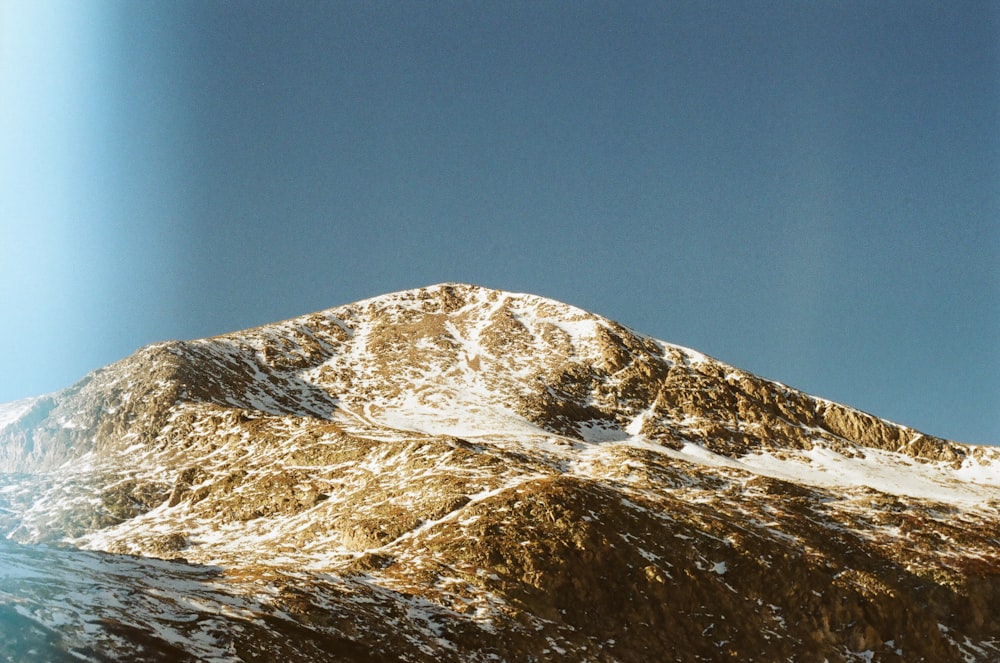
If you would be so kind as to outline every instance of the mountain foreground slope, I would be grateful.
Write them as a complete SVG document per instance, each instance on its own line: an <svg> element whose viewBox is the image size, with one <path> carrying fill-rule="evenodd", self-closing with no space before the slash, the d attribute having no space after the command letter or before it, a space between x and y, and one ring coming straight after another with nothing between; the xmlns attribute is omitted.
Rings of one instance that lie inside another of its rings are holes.
<svg viewBox="0 0 1000 663"><path fill-rule="evenodd" d="M181 661L1000 661L1000 452L945 441L741 371L701 354L638 334L612 321L551 300L453 283L383 296L245 331L207 339L153 344L57 393L0 407L0 660Z"/></svg>

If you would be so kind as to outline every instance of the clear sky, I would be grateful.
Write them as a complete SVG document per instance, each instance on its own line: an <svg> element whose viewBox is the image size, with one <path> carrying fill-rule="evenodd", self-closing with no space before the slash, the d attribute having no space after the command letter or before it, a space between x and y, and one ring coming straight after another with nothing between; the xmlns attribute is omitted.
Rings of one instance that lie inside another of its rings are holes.
<svg viewBox="0 0 1000 663"><path fill-rule="evenodd" d="M554 297L787 384L935 434L967 442L1000 443L1000 4L992 2L335 2L0 0L0 402L56 390L152 341L211 336L392 291L451 280Z"/></svg>

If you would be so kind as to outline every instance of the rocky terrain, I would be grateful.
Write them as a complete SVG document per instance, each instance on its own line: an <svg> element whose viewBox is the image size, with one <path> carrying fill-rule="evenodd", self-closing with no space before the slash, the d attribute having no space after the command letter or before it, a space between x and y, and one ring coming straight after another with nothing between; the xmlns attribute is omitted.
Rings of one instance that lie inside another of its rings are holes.
<svg viewBox="0 0 1000 663"><path fill-rule="evenodd" d="M948 442L767 380L556 301L464 285L446 284L384 296L217 338L151 345L55 394L0 407L0 661L52 661L995 661L1000 660L1000 451Z"/></svg>

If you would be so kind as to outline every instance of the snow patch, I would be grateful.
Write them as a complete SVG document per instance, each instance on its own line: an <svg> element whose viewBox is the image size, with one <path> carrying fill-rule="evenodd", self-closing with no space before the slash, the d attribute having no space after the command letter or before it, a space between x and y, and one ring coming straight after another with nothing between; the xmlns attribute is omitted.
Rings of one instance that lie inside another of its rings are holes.
<svg viewBox="0 0 1000 663"><path fill-rule="evenodd" d="M15 423L27 414L35 404L45 396L38 396L7 403L0 403L0 430Z"/></svg>

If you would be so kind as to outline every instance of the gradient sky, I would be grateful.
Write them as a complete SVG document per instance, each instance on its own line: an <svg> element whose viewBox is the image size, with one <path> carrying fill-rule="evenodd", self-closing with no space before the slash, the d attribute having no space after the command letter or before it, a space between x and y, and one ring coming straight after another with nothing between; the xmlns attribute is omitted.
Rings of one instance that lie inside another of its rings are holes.
<svg viewBox="0 0 1000 663"><path fill-rule="evenodd" d="M234 331L387 292L445 281L469 282L556 298L793 386L935 434L966 442L1000 443L1000 4L991 2L291 2L0 0L0 402L56 390L150 342Z"/></svg>

